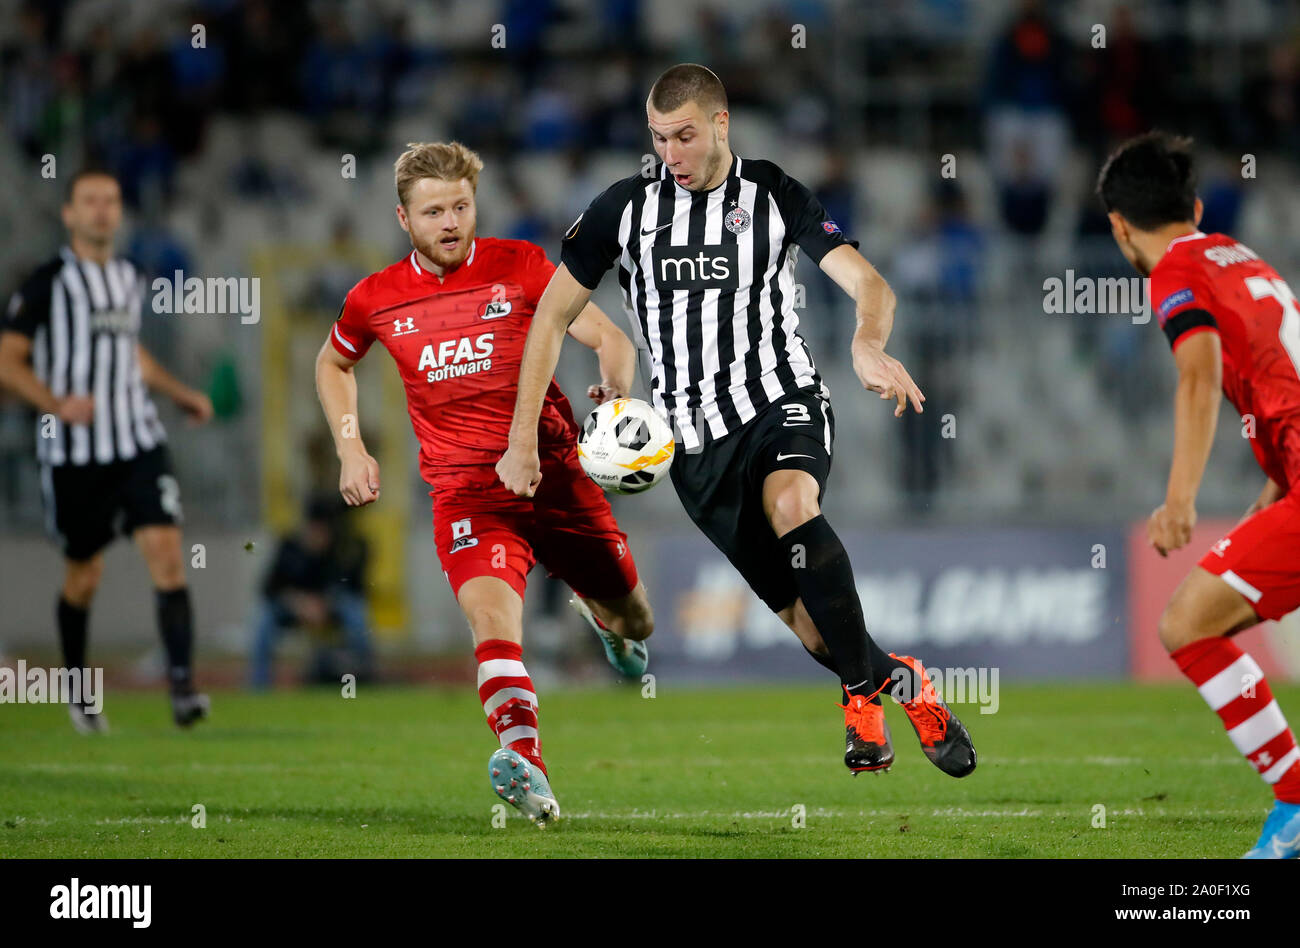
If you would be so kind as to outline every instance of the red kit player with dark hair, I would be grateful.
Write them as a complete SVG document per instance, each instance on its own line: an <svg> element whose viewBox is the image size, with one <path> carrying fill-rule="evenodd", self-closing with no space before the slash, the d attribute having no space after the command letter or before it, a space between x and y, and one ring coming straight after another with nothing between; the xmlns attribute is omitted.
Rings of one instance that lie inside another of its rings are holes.
<svg viewBox="0 0 1300 948"><path fill-rule="evenodd" d="M1249 858L1296 858L1300 853L1300 750L1258 664L1232 640L1232 635L1265 619L1276 619L1300 607L1300 315L1293 292L1272 267L1232 237L1198 230L1203 205L1196 195L1189 141L1155 132L1128 141L1108 159L1097 186L1121 251L1141 274L1150 278L1150 300L1174 353L1179 378L1175 403L1174 455L1165 500L1148 522L1148 540L1161 556L1188 543L1196 520L1195 499L1212 445L1221 396L1225 394L1254 434L1250 444L1267 481L1245 519L1212 546L1170 599L1160 622L1159 635L1175 661L1222 721L1233 743L1275 792L1275 805Z"/></svg>

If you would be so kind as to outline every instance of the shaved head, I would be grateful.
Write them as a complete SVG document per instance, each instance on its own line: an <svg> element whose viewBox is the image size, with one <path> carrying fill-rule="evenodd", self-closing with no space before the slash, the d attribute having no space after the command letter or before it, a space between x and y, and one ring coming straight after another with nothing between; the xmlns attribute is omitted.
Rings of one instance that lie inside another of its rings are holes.
<svg viewBox="0 0 1300 948"><path fill-rule="evenodd" d="M658 77L650 92L648 103L657 113L672 113L689 103L696 103L706 115L711 117L718 112L728 110L727 96L723 85L717 75L702 65L687 63L673 66Z"/></svg>

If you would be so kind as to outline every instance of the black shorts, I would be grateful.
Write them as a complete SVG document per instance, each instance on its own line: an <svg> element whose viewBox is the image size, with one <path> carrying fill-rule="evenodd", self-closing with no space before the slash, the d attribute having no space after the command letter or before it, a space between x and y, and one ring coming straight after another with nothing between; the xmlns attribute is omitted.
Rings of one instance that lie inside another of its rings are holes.
<svg viewBox="0 0 1300 948"><path fill-rule="evenodd" d="M765 477L775 470L792 469L808 471L819 483L818 502L824 496L834 436L834 416L828 400L811 391L783 396L739 429L706 444L696 454L678 450L669 473L686 512L706 536L720 549L769 608L776 613L794 603L799 594L788 559L762 508L762 487Z"/></svg>
<svg viewBox="0 0 1300 948"><path fill-rule="evenodd" d="M166 446L161 444L128 460L102 464L42 466L41 474L47 529L57 539L66 558L79 562L93 557L118 535L129 535L143 525L177 525L181 520L179 488L172 471Z"/></svg>

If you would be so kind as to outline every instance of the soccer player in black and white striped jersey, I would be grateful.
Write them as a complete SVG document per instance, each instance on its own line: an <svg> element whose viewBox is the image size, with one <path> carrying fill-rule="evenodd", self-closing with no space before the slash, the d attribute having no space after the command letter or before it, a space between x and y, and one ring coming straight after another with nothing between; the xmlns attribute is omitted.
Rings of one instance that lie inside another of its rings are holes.
<svg viewBox="0 0 1300 948"><path fill-rule="evenodd" d="M806 252L856 303L857 325L851 348L853 367L864 387L896 402L895 415L922 410L923 395L901 364L883 351L894 320L895 295L805 187L768 160L743 159L730 151L727 97L719 78L702 65L680 64L660 75L647 99L647 120L660 161L650 172L621 179L596 198L566 233L561 263L532 319L521 370L509 449L496 467L503 484L520 496L532 496L541 478L537 448L537 421L565 332L603 276L616 263L637 346L650 358L653 404L671 423L681 446L670 473L686 512L817 660L839 676L845 700L846 764L853 773L887 770L895 758L879 695L887 686L904 707L928 758L951 776L964 777L975 769L976 753L967 730L940 699L918 659L884 652L868 635L847 552L819 509L831 462L834 422L828 392L798 331L793 274L798 250Z"/></svg>
<svg viewBox="0 0 1300 948"><path fill-rule="evenodd" d="M185 727L207 715L208 698L194 691L192 680L192 614L181 546L179 489L166 450L165 433L147 389L167 394L198 424L213 415L209 397L177 381L137 341L144 300L144 281L129 261L112 256L113 242L123 217L119 184L109 173L86 169L70 179L61 216L70 238L58 257L39 267L12 297L0 330L0 382L36 409L36 444L48 529L58 538L65 560L65 576L56 611L65 668L85 668L88 613L103 571L102 550L119 532L133 536L154 582L158 622L167 657L173 718ZM106 731L106 718L70 704L73 725L85 733Z"/></svg>

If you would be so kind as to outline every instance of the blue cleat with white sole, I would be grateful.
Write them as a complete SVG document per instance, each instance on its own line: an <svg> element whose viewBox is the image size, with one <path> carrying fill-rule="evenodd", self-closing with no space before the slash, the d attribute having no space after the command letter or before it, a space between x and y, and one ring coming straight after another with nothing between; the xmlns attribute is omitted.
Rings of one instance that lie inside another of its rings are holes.
<svg viewBox="0 0 1300 948"><path fill-rule="evenodd" d="M560 818L560 808L545 774L520 754L510 749L503 748L494 752L489 759L489 776L493 791L504 801L512 805L541 829Z"/></svg>
<svg viewBox="0 0 1300 948"><path fill-rule="evenodd" d="M1300 855L1300 804L1286 804L1279 800L1274 802L1273 809L1264 823L1264 831L1260 835L1260 839L1253 849L1242 857L1246 860L1293 860Z"/></svg>
<svg viewBox="0 0 1300 948"><path fill-rule="evenodd" d="M628 640L605 628L599 621L581 597L575 596L568 601L571 606L597 634L603 644L609 663L622 675L629 678L639 678L645 673L648 666L648 648L644 642Z"/></svg>
<svg viewBox="0 0 1300 948"><path fill-rule="evenodd" d="M1245 854L1243 858L1252 859L1295 859L1300 856L1300 804L1291 804L1276 800L1273 808L1266 820L1261 835L1254 848Z"/></svg>

